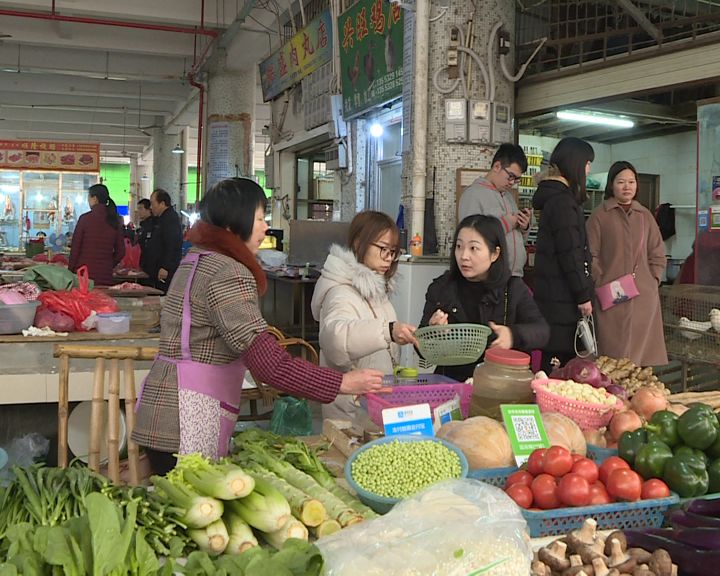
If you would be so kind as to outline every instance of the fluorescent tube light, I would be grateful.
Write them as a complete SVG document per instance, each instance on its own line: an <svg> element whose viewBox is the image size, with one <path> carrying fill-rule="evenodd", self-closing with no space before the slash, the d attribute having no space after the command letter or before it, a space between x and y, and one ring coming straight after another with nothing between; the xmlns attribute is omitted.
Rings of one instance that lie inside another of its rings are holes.
<svg viewBox="0 0 720 576"><path fill-rule="evenodd" d="M181 144L176 144L176 146L170 151L174 154L184 154L184 149L179 145Z"/></svg>
<svg viewBox="0 0 720 576"><path fill-rule="evenodd" d="M634 127L635 123L627 118L621 118L616 116L602 115L594 113L590 113L570 111L560 111L555 114L558 119L608 126L623 128L630 128Z"/></svg>

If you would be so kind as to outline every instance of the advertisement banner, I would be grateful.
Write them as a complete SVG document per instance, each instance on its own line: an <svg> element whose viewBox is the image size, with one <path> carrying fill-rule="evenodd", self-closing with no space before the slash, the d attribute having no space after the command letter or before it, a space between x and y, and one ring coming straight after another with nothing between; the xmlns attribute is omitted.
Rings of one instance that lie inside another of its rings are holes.
<svg viewBox="0 0 720 576"><path fill-rule="evenodd" d="M360 114L368 109L386 102L401 95L402 91L403 36L403 17L401 7L395 3L391 4L381 0L361 0L341 15L338 21L343 103L343 115L347 119Z"/></svg>
<svg viewBox="0 0 720 576"><path fill-rule="evenodd" d="M290 41L260 64L259 68L264 102L270 100L328 62L332 56L332 22L330 11L328 10L321 14L302 30L292 37Z"/></svg>
<svg viewBox="0 0 720 576"><path fill-rule="evenodd" d="M0 168L19 169L98 172L100 168L100 145L96 143L82 143L38 141L0 140Z"/></svg>

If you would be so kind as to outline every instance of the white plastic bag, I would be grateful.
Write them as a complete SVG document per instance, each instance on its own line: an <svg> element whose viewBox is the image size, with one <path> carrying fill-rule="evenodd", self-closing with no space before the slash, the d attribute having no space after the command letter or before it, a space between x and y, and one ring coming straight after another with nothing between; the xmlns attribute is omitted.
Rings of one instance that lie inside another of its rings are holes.
<svg viewBox="0 0 720 576"><path fill-rule="evenodd" d="M464 479L441 482L399 503L385 516L350 527L316 542L326 562L325 576L468 576L515 576L529 574L532 554L526 523L517 505L500 489L476 480Z"/></svg>

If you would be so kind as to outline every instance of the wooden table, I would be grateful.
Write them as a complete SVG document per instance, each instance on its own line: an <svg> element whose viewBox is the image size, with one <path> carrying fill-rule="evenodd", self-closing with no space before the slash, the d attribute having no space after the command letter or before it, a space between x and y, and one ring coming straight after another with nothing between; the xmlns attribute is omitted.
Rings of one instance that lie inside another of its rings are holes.
<svg viewBox="0 0 720 576"><path fill-rule="evenodd" d="M268 279L272 284L272 323L276 325L280 324L277 319L278 313L278 303L277 299L278 285L283 284L287 285L291 287L290 311L290 320L291 326L294 326L295 320L295 302L298 290L300 293L300 315L299 336L306 341L307 329L306 322L307 290L310 286L311 296L318 278L316 277L290 276L267 270L266 274Z"/></svg>

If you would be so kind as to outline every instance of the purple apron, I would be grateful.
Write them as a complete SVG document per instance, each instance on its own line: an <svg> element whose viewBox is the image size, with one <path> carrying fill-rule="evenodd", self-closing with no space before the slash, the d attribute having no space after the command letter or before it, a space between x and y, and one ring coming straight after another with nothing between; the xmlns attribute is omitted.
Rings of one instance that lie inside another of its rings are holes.
<svg viewBox="0 0 720 576"><path fill-rule="evenodd" d="M193 264L185 286L181 332L181 343L182 359L176 359L158 355L158 359L176 365L177 374L180 438L179 454L199 452L212 459L216 459L227 456L230 438L233 434L239 411L243 380L246 368L241 359L222 365L213 365L193 361L190 349L191 314L190 297L191 286L200 257L210 252L191 252L182 260Z"/></svg>

